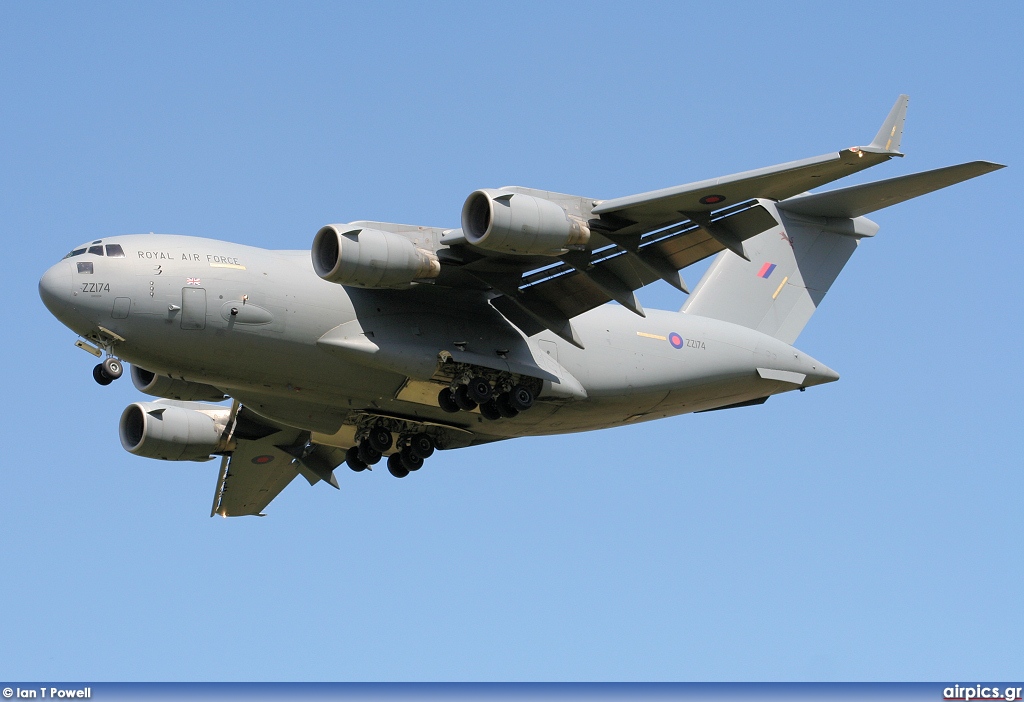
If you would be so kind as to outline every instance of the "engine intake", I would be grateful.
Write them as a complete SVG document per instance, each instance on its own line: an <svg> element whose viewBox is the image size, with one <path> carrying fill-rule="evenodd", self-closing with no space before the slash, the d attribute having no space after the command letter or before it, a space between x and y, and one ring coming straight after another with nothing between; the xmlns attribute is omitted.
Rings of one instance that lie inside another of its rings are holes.
<svg viewBox="0 0 1024 702"><path fill-rule="evenodd" d="M410 239L395 233L365 228L353 228L346 225L326 225L316 233L311 251L313 267L320 277L330 282L361 288L407 288L416 280L434 278L440 274L440 263L434 253L416 247Z"/></svg>
<svg viewBox="0 0 1024 702"><path fill-rule="evenodd" d="M223 400L225 396L223 392L212 386L204 384L175 379L149 371L134 365L131 368L131 378L134 385L139 391L153 396L184 401L193 401L197 400L218 401Z"/></svg>
<svg viewBox="0 0 1024 702"><path fill-rule="evenodd" d="M123 412L119 422L119 437L124 449L138 456L175 461L206 461L214 451L222 450L222 437L230 410L223 407L211 406L208 412L183 408L167 404L146 402L130 404Z"/></svg>
<svg viewBox="0 0 1024 702"><path fill-rule="evenodd" d="M591 229L583 221L569 216L562 207L548 200L518 193L487 189L474 191L467 199L462 210L462 229L467 241L478 247L497 252L524 255L559 255L571 248L578 248L588 244Z"/></svg>

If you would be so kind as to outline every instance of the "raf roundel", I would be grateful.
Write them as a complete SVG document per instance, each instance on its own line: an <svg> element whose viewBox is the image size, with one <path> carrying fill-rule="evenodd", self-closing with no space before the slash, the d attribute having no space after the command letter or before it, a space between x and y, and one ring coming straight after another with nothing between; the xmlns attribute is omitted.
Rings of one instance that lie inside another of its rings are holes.
<svg viewBox="0 0 1024 702"><path fill-rule="evenodd" d="M258 465L264 465L269 463L274 460L274 456L265 454L254 457L251 462Z"/></svg>
<svg viewBox="0 0 1024 702"><path fill-rule="evenodd" d="M681 336L675 332L669 333L668 339L670 343L674 348L678 349L682 348L683 344L683 340Z"/></svg>
<svg viewBox="0 0 1024 702"><path fill-rule="evenodd" d="M725 201L726 199L724 196L716 194L711 194L700 198L699 203L705 205L711 205L718 204Z"/></svg>

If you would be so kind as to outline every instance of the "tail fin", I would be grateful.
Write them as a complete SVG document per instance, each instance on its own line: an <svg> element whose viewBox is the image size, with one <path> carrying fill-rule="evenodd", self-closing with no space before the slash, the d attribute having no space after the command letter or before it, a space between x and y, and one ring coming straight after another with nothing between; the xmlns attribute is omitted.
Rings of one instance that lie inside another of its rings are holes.
<svg viewBox="0 0 1024 702"><path fill-rule="evenodd" d="M784 211L774 210L782 224L743 242L749 262L726 250L720 253L692 293L681 312L724 320L763 332L790 344L794 342L859 243L860 237L873 235L878 226L866 218L831 220L790 215Z"/></svg>
<svg viewBox="0 0 1024 702"><path fill-rule="evenodd" d="M985 162L975 162L818 194L794 197L777 203L762 201L781 224L745 241L744 246L750 260L745 260L727 250L719 254L682 308L682 312L724 320L761 331L790 344L794 342L857 247L861 238L873 236L879 226L861 215L999 169L1001 165Z"/></svg>
<svg viewBox="0 0 1024 702"><path fill-rule="evenodd" d="M909 99L906 94L901 94L892 108L889 114L871 143L868 147L864 147L864 150L902 155L899 151Z"/></svg>

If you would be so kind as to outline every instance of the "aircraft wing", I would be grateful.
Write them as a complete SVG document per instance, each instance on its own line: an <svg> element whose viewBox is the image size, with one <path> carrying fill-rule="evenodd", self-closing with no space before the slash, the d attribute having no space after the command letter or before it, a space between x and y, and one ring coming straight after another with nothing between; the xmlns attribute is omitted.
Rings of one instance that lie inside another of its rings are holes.
<svg viewBox="0 0 1024 702"><path fill-rule="evenodd" d="M292 463L293 457L274 445L284 437L275 434L255 441L239 440L236 450L230 455L223 458L211 516L215 514L226 516L260 515L262 511L299 473ZM295 430L296 435L302 432Z"/></svg>
<svg viewBox="0 0 1024 702"><path fill-rule="evenodd" d="M660 190L604 201L510 186L500 190L550 199L587 222L592 234L587 250L569 252L557 258L514 259L492 255L468 245L459 233L448 241L454 253L441 262L456 267L497 292L490 303L528 336L547 328L573 344L583 347L572 327L571 318L613 300L641 316L645 314L633 291L661 278L683 292L689 292L678 271L727 248L746 259L742 242L778 224L774 218L756 199L783 200L898 156L908 98L902 94L870 144L816 157Z"/></svg>

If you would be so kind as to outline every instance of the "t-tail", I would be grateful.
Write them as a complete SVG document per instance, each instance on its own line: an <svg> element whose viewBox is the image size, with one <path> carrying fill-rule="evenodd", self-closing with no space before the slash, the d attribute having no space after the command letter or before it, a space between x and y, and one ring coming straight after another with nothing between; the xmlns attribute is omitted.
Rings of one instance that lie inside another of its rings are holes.
<svg viewBox="0 0 1024 702"><path fill-rule="evenodd" d="M874 236L879 226L863 215L1002 168L999 164L977 161L818 194L805 194L777 202L761 201L780 224L743 242L748 261L727 250L718 255L681 310L685 313L720 319L760 331L790 344L794 342L863 238ZM891 114L876 140L880 147L897 148L902 125L899 114Z"/></svg>

